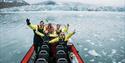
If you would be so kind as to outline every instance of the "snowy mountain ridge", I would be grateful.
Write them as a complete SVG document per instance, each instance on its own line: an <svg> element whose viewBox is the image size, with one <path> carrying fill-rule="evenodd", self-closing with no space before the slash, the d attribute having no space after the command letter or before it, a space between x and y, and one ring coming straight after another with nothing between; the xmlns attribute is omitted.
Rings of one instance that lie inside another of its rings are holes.
<svg viewBox="0 0 125 63"><path fill-rule="evenodd" d="M69 3L59 3L52 1L44 1L46 2L41 2L36 4L26 5L27 6L16 7L10 8L0 9L0 12L9 11L113 11L124 12L125 10L125 6L121 7L123 6L119 7L113 6L106 6L96 5L86 4L73 2Z"/></svg>

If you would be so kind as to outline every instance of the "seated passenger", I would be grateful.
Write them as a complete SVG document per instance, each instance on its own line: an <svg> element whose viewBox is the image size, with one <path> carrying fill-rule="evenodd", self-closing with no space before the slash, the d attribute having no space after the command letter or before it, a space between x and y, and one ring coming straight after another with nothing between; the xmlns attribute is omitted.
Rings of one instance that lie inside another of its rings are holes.
<svg viewBox="0 0 125 63"><path fill-rule="evenodd" d="M65 34L64 32L61 32L58 37L55 38L49 41L49 43L55 43L61 41L68 42L69 38L71 38L71 36L75 34L75 30L74 32L72 32L66 35Z"/></svg>
<svg viewBox="0 0 125 63"><path fill-rule="evenodd" d="M61 25L59 24L56 25L56 30L55 31L58 36L62 31L61 27L60 29Z"/></svg>
<svg viewBox="0 0 125 63"><path fill-rule="evenodd" d="M50 22L45 29L45 33L48 34L52 34L54 32L54 28Z"/></svg>
<svg viewBox="0 0 125 63"><path fill-rule="evenodd" d="M69 24L65 25L62 29L62 32L66 32L67 33L69 28Z"/></svg>
<svg viewBox="0 0 125 63"><path fill-rule="evenodd" d="M69 24L66 24L68 25L61 28L61 26L62 25L58 24L57 23L55 32L58 36L61 32L68 32Z"/></svg>
<svg viewBox="0 0 125 63"><path fill-rule="evenodd" d="M55 32L55 30L52 24L50 23L49 23L45 30L45 32L50 38L54 38L58 36Z"/></svg>
<svg viewBox="0 0 125 63"><path fill-rule="evenodd" d="M47 27L45 27L44 34L39 32L39 31L36 31L36 34L38 34L39 36L44 37L44 36L48 36L48 37L55 38L55 37L58 37L59 34L62 32L67 32L69 27L69 24L67 24L67 26L65 26L64 28L61 28L61 25L59 24L56 25L56 30L54 28L51 23L48 24ZM44 35L45 34L45 35Z"/></svg>
<svg viewBox="0 0 125 63"><path fill-rule="evenodd" d="M68 44L67 43L69 39L69 37L70 39L72 35L76 33L74 32L76 31L72 32L66 35L65 34L64 32L61 32L58 37L55 38L49 41L50 44L52 44L51 48L52 46L51 51L52 49L52 54L54 54L53 57L56 57L56 53L55 55L56 51L53 50L56 50L56 47L59 42L63 42L64 44Z"/></svg>
<svg viewBox="0 0 125 63"><path fill-rule="evenodd" d="M55 32L54 34L54 28L50 22L45 28L44 33L38 32L40 31L36 31L36 34L40 36L41 36L41 39L42 37L44 41L48 41L52 38L54 38L58 36Z"/></svg>
<svg viewBox="0 0 125 63"><path fill-rule="evenodd" d="M33 30L34 34L33 42L34 46L35 53L38 53L38 47L41 46L40 42L43 41L40 36L35 33L36 29L41 33L43 33L44 27L44 22L43 21L39 21L41 22L37 25L32 24L30 21L30 19L26 19L26 22L29 27Z"/></svg>

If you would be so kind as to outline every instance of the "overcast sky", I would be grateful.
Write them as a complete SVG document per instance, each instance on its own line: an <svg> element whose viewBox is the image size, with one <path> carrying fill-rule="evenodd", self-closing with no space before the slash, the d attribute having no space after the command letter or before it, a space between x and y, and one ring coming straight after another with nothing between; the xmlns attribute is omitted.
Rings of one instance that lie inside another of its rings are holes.
<svg viewBox="0 0 125 63"><path fill-rule="evenodd" d="M79 2L88 4L92 4L101 5L114 6L124 6L125 4L125 0L53 0L51 1L62 2ZM24 0L27 2L32 3L30 4L41 2L39 1L44 1L42 0ZM47 0L43 0L45 1Z"/></svg>

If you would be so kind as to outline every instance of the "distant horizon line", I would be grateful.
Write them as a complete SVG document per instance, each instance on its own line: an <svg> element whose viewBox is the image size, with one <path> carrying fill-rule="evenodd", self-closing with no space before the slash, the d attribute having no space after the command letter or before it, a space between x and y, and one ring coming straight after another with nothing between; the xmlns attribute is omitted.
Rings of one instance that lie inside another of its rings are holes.
<svg viewBox="0 0 125 63"><path fill-rule="evenodd" d="M81 12L79 13L84 12L93 12L91 13L98 12L104 12L108 13L106 12L113 13L117 13L119 11L18 11L14 12L16 11L12 12L13 11L9 12L8 11L6 12L0 12L1 13L36 13L47 12L51 13L56 12L56 13L60 12L58 13L63 12L69 12L67 13L72 12L70 13L74 12L78 13ZM122 13L125 12L125 11L121 12L118 13Z"/></svg>

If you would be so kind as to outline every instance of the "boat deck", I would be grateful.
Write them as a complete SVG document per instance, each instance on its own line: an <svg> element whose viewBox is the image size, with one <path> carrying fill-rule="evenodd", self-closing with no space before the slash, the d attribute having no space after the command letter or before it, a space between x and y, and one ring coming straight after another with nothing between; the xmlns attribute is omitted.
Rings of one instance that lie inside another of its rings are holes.
<svg viewBox="0 0 125 63"><path fill-rule="evenodd" d="M59 52L55 49L53 50L57 52L54 54L52 54L52 51L50 51L49 56L46 56L47 55L43 56L44 54L42 56L42 57L39 56L39 54L37 59L36 56L36 55L34 51L34 47L32 44L32 46L27 53L21 62L22 63L40 63L37 61L41 60L39 61L43 61L45 62L42 63L73 63L71 62L75 60L75 63L84 63L84 62L78 53L78 52L74 46L75 45L68 45L68 49L69 49L66 53L66 57L64 57L65 55L64 53L63 56L61 52L61 55L57 53ZM47 62L46 62L43 60L45 59L38 59L40 58L46 58L47 57L46 61L47 60ZM71 57L73 56L71 54L72 52L75 57L75 59ZM67 59L66 60L66 61L63 60ZM50 49L51 49L51 48L50 47ZM59 49L59 51L60 51L60 50ZM39 51L39 53L40 53L40 52ZM59 60L60 59L62 60ZM62 62L59 62L60 61Z"/></svg>

